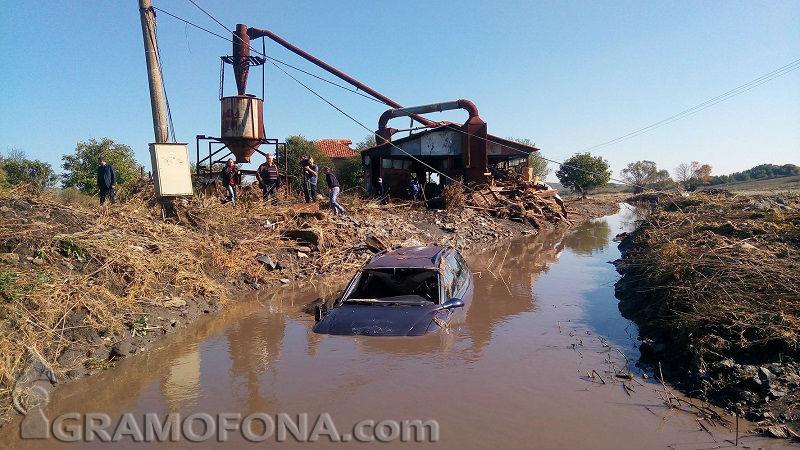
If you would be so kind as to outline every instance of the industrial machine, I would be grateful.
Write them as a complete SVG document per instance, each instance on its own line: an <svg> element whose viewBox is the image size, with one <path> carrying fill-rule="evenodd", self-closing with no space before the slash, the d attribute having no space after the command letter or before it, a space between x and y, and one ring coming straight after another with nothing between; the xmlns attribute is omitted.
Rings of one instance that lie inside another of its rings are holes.
<svg viewBox="0 0 800 450"><path fill-rule="evenodd" d="M265 58L257 56L241 56L234 45L234 54L220 57L220 137L196 135L197 167L197 174L208 179L215 176L214 165L225 162L230 155L234 156L237 163L249 163L253 154L257 153L266 157L267 153L259 149L264 144L273 146L276 159L286 161L286 144L276 139L266 137L263 114L265 75L264 67ZM261 97L246 92L249 67L261 67ZM224 96L225 74L228 64L233 67L237 90L237 95ZM207 155L201 157L201 140L207 145ZM284 186L289 189L288 176L285 171L281 171L284 178ZM254 174L253 170L241 170L245 174Z"/></svg>

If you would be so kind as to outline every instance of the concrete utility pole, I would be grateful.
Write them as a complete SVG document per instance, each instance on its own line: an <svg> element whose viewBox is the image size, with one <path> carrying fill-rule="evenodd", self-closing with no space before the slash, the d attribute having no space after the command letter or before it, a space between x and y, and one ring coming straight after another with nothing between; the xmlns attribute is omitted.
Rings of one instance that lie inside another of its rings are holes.
<svg viewBox="0 0 800 450"><path fill-rule="evenodd" d="M168 143L169 139L166 110L163 97L161 74L157 54L157 44L156 40L154 12L151 6L151 0L139 0L139 8L144 44L145 55L147 66L151 105L155 138L155 143Z"/></svg>

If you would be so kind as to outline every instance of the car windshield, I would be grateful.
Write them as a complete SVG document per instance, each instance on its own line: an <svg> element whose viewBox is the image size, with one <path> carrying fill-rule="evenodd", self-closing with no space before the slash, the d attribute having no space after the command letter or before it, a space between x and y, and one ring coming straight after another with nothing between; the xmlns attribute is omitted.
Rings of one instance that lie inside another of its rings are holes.
<svg viewBox="0 0 800 450"><path fill-rule="evenodd" d="M361 274L356 286L348 296L345 302L380 302L413 305L439 304L439 294L438 271L429 269L417 269L399 268L397 269L380 269L364 270Z"/></svg>

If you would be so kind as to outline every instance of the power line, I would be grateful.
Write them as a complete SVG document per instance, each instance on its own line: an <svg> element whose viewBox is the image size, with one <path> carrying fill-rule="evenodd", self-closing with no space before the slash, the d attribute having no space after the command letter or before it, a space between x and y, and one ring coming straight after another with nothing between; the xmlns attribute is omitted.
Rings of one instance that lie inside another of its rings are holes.
<svg viewBox="0 0 800 450"><path fill-rule="evenodd" d="M346 112L304 83L270 60L272 64L286 75L310 92L336 110L340 113L372 134L374 134L373 130L368 127ZM455 183L461 184L468 189L472 190L471 188L456 180L425 162L414 156L405 150L390 141L385 142L405 154L412 159L447 179ZM227 31L227 27L200 6L193 0L188 0ZM245 43L250 47L251 51L261 54L263 54L249 45L249 43ZM242 38L234 34L232 35L244 42Z"/></svg>
<svg viewBox="0 0 800 450"><path fill-rule="evenodd" d="M650 125L617 138L585 149L585 151L611 145L625 139L630 138L696 113L734 96L748 91L760 85L800 68L800 58L729 91L686 110ZM251 50L270 60L273 64L277 62L323 81L382 104L384 103L372 97L321 77L267 55L250 46ZM357 120L320 95L315 91L276 65L281 70L288 76L341 113L372 133L373 131ZM174 18L229 42L233 41L205 28L159 8L154 8ZM597 175L601 175L560 161L540 156L546 161ZM188 0L195 6L226 30L230 32L222 23L200 6L193 0ZM622 180L610 178L615 181L643 189L647 188ZM495 142L493 143L523 154L529 154L509 146ZM472 135L460 129L447 125L451 129L468 136ZM407 154L406 152L390 142L390 144ZM489 140L479 136L474 136L485 140Z"/></svg>
<svg viewBox="0 0 800 450"><path fill-rule="evenodd" d="M391 105L364 93L320 76L296 66L281 60L265 54L257 50L257 53L274 62L291 68L312 77L329 84L383 105L391 106ZM153 6L154 9L184 23L231 43L234 41L219 34L160 8ZM254 47L249 47L254 51Z"/></svg>
<svg viewBox="0 0 800 450"><path fill-rule="evenodd" d="M307 72L271 57L252 47L248 42L248 47L254 52L263 56L286 75L343 115L363 128L371 134L375 135L374 131L343 110L301 81L276 64L278 62L285 65L352 92L382 103L378 100ZM391 141L385 141L390 145L434 172L453 182L460 184L468 189L472 189L412 155ZM234 42L232 40L159 8L153 7L174 18L227 41ZM239 36L233 33L223 24L194 1L188 0L195 6L235 37L241 40ZM577 170L599 176L604 176L602 174L554 160L542 157L545 160ZM447 125L447 127L465 135L479 138L490 142L489 140L480 136L474 136L460 129ZM528 153L507 145L492 141L495 144L528 156ZM615 181L642 189L646 188L626 181L609 178Z"/></svg>
<svg viewBox="0 0 800 450"><path fill-rule="evenodd" d="M758 77L710 99L644 127L635 130L611 140L582 149L577 153L582 153L616 144L620 142L640 135L697 113L736 96L751 90L759 86L800 68L800 59L797 59L774 70Z"/></svg>

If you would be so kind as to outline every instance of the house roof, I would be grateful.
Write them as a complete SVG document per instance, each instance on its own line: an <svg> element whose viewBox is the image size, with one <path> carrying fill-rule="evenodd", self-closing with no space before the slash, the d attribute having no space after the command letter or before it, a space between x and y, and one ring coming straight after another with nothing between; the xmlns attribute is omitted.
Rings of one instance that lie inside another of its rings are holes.
<svg viewBox="0 0 800 450"><path fill-rule="evenodd" d="M353 142L349 139L321 139L314 142L315 147L330 158L343 158L355 156L359 153L348 146Z"/></svg>
<svg viewBox="0 0 800 450"><path fill-rule="evenodd" d="M495 143L502 147L513 149L512 152L516 151L527 154L536 151L540 151L539 148L520 143L489 134L487 134L487 139L489 143ZM392 140L392 143L396 145L409 141L417 139L426 134L443 131L447 129L456 130L463 130L464 126L447 122L441 122L442 125L431 128L421 132L411 134L410 136ZM391 145L387 143L383 143L363 150L361 153L370 154L374 153L380 149L386 148Z"/></svg>

